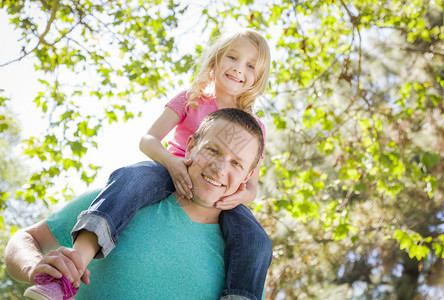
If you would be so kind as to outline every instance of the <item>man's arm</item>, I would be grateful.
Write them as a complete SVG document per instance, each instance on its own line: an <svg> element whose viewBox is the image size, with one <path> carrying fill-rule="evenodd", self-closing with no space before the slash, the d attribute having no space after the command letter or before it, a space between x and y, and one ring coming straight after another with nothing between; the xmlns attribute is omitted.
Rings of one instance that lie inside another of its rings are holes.
<svg viewBox="0 0 444 300"><path fill-rule="evenodd" d="M71 248L61 247L50 230L45 220L18 231L10 239L5 249L5 260L8 273L16 280L29 283L34 284L34 276L38 273L44 273L56 278L60 278L64 274L74 286L79 286L81 276L82 282L89 283L89 273L88 269L82 277L78 270L83 270L82 262L79 254Z"/></svg>

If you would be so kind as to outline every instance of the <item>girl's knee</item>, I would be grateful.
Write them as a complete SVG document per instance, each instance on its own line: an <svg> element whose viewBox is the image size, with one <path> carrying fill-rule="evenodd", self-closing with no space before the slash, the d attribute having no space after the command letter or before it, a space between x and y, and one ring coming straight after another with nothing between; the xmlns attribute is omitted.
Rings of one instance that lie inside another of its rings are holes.
<svg viewBox="0 0 444 300"><path fill-rule="evenodd" d="M258 250L264 258L266 258L271 261L272 255L272 244L271 240L264 230L262 228L262 232L259 234L258 235L258 241L256 244L257 247L258 245Z"/></svg>
<svg viewBox="0 0 444 300"><path fill-rule="evenodd" d="M131 178L138 177L146 175L145 173L149 173L149 168L143 165L139 164L135 164L133 165L125 166L117 169L111 173L110 178L119 179L117 178L122 178L126 179Z"/></svg>

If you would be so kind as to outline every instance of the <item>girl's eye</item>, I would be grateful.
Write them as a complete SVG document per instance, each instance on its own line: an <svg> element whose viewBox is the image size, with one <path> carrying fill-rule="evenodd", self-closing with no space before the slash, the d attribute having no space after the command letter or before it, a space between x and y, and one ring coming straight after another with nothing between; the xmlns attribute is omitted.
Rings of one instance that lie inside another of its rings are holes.
<svg viewBox="0 0 444 300"><path fill-rule="evenodd" d="M239 163L236 161L232 161L232 162L235 166L240 167L241 166L240 163Z"/></svg>
<svg viewBox="0 0 444 300"><path fill-rule="evenodd" d="M248 65L248 69L249 68L253 70L255 69L255 66L251 65Z"/></svg>
<svg viewBox="0 0 444 300"><path fill-rule="evenodd" d="M232 56L228 56L228 58L234 61L236 60L236 57Z"/></svg>

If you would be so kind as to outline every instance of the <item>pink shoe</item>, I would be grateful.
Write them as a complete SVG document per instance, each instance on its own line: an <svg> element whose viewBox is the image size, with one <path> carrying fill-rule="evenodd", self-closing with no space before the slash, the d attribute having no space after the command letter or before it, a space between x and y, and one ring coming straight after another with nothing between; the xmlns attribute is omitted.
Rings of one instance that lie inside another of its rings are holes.
<svg viewBox="0 0 444 300"><path fill-rule="evenodd" d="M78 288L73 288L72 285L67 278L63 276L59 279L54 278L46 274L39 273L35 275L34 279L37 284L26 289L24 296L36 300L73 300Z"/></svg>

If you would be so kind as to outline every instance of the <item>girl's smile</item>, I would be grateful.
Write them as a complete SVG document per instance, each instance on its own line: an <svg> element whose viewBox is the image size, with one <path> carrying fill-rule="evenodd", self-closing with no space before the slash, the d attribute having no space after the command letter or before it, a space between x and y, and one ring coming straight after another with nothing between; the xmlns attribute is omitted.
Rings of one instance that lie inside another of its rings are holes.
<svg viewBox="0 0 444 300"><path fill-rule="evenodd" d="M228 74L224 75L231 80L241 83L243 83L243 81L239 79L238 79L235 77Z"/></svg>
<svg viewBox="0 0 444 300"><path fill-rule="evenodd" d="M230 97L232 99L238 95L244 93L254 85L256 78L255 66L259 53L258 48L251 42L245 39L239 39L233 46L220 60L215 69L215 90L217 99Z"/></svg>

